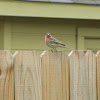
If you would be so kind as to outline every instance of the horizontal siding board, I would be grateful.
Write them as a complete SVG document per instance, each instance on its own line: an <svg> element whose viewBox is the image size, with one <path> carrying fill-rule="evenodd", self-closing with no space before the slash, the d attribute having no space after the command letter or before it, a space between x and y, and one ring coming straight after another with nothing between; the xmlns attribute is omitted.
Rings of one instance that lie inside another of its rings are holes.
<svg viewBox="0 0 100 100"><path fill-rule="evenodd" d="M39 34L49 32L53 33L57 34L55 33L66 34L71 35L75 35L75 30L76 32L75 27L75 25L70 24L72 25L68 24L67 23L67 22L60 23L62 22L60 20L59 23L55 23L45 22L37 22L39 23L35 22L12 22L12 32L14 33L19 32L28 33L26 34L30 33L34 33L32 32L37 33L41 33Z"/></svg>
<svg viewBox="0 0 100 100"><path fill-rule="evenodd" d="M96 6L92 5L91 6L85 5L73 4L75 5L71 4L65 4L61 3L63 4L57 3L47 3L35 2L31 2L15 1L8 1L4 0L6 1L0 1L0 15L5 16L17 16L32 17L41 17L56 18L68 18L83 19L100 19L100 6Z"/></svg>

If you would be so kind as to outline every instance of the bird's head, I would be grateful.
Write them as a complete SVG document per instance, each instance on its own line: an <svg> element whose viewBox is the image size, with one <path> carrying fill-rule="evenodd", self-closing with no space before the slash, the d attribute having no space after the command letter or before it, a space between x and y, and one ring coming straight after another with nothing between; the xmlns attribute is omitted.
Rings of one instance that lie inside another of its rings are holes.
<svg viewBox="0 0 100 100"><path fill-rule="evenodd" d="M51 34L49 33L47 33L46 37L50 38L51 36Z"/></svg>

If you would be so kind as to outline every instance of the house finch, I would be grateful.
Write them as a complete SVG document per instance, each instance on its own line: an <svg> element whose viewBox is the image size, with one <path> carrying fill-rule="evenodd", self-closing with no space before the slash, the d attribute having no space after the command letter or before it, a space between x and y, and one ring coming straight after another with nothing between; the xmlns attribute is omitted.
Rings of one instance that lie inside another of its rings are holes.
<svg viewBox="0 0 100 100"><path fill-rule="evenodd" d="M47 46L53 48L52 50L56 49L57 47L61 47L66 48L72 50L70 48L66 47L67 46L56 39L52 37L50 33L47 33L45 37L45 42Z"/></svg>

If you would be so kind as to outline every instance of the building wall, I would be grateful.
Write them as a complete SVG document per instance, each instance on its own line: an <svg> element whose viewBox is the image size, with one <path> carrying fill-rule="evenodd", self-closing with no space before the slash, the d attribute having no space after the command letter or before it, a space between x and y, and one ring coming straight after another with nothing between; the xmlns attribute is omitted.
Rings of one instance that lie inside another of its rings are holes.
<svg viewBox="0 0 100 100"><path fill-rule="evenodd" d="M12 23L11 27L12 25L12 52L20 49L25 50L30 50L34 49L42 52L44 50L49 49L51 48L49 48L45 45L44 38L47 32L50 32L54 37L58 39L62 42L64 42L67 46L71 48L76 49L76 33L75 26L70 24L67 24L67 20L65 23L65 20L53 19L36 18L16 18L14 19L13 19ZM64 50L66 50L65 48Z"/></svg>
<svg viewBox="0 0 100 100"><path fill-rule="evenodd" d="M4 48L4 22L2 18L0 18L0 50L3 50Z"/></svg>
<svg viewBox="0 0 100 100"><path fill-rule="evenodd" d="M54 37L58 39L62 42L66 44L69 48L76 50L77 49L83 49L81 50L88 49L92 49L94 52L98 50L99 49L100 39L100 21L88 20L69 19L60 19L42 18L34 18L16 17L4 17L4 28L0 34L1 34L0 41L3 41L2 44L5 44L1 46L1 50L2 48L6 50L9 49L13 54L15 51L22 50L36 50L41 53L45 50L50 50L50 48L45 45L44 41L44 37L47 32L50 32ZM68 53L71 52L66 49L58 48L58 50L64 50ZM3 25L2 23L1 26ZM3 31L3 35L2 33ZM4 34L4 38L3 37ZM4 39L4 41L2 40Z"/></svg>

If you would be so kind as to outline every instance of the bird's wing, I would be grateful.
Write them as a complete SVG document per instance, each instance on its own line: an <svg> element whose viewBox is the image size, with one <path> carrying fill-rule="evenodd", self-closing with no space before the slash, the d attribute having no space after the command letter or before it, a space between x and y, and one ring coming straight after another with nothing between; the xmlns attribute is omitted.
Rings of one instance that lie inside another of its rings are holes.
<svg viewBox="0 0 100 100"><path fill-rule="evenodd" d="M49 42L55 45L60 46L64 46L66 45L62 43L56 39L52 37L50 39L49 37Z"/></svg>

